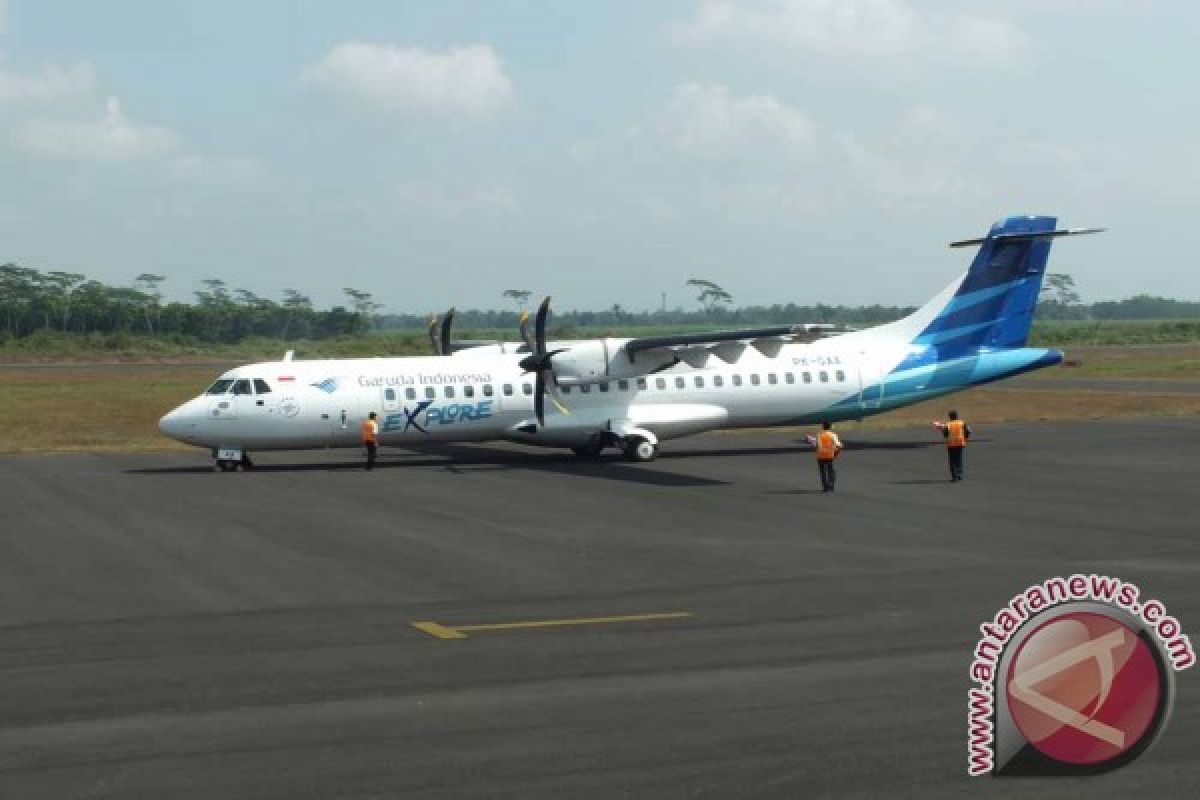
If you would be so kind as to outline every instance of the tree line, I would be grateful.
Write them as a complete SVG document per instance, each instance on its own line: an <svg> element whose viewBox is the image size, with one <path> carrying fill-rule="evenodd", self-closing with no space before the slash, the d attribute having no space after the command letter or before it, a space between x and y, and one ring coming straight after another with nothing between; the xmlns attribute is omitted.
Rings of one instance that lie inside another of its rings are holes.
<svg viewBox="0 0 1200 800"><path fill-rule="evenodd" d="M285 289L277 301L213 278L203 281L192 302L164 302L161 289L166 277L149 273L139 274L130 287L111 286L78 273L39 270L10 263L0 265L0 341L25 338L40 331L86 334L136 333L204 342L234 343L252 337L298 340L362 335L370 329L424 331L430 318L422 314L379 314L381 307L369 292L345 287L346 304L318 310L307 295L296 289ZM591 329L695 325L733 327L803 323L829 323L863 328L897 319L915 310L912 306L855 306L794 303L733 307L731 294L708 280L690 279L686 286L700 289L695 309L626 310L619 303L602 310L555 310L552 326L556 336L570 336L574 329ZM1070 275L1049 273L1038 309L1041 319L1079 320L1200 319L1200 303L1144 295L1116 301L1082 304ZM533 296L532 291L509 289L501 295L517 304L514 310L471 309L455 312L456 331L517 329L519 317Z"/></svg>
<svg viewBox="0 0 1200 800"><path fill-rule="evenodd" d="M369 293L347 287L348 306L339 305L327 310L315 309L310 298L296 289L286 289L278 301L232 286L217 278L202 281L203 289L194 292L195 302L164 302L160 288L166 277L149 273L138 275L132 287L111 286L78 273L39 270L11 263L0 265L0 339L19 339L41 331L84 334L139 333L155 336L185 337L202 342L235 342L254 336L286 339L323 338L366 333L372 314L380 308Z"/></svg>

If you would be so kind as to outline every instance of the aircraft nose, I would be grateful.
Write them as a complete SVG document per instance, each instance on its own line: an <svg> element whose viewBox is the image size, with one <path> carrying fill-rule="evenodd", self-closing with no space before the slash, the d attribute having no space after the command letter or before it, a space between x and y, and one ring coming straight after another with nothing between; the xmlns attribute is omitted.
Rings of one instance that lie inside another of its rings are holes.
<svg viewBox="0 0 1200 800"><path fill-rule="evenodd" d="M159 429L165 435L177 439L184 435L192 426L188 420L188 414L184 411L184 407L180 406L165 414L159 421Z"/></svg>

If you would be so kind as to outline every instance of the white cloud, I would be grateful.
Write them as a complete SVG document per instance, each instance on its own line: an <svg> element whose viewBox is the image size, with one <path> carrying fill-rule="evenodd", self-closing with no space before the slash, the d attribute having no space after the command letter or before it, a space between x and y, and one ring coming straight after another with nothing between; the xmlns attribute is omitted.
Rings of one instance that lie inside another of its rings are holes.
<svg viewBox="0 0 1200 800"><path fill-rule="evenodd" d="M53 160L103 162L116 162L163 156L175 152L179 145L176 135L169 130L159 127L138 125L129 120L122 112L117 98L110 95L107 99L104 117L97 121L55 120L31 120L18 127L16 133L16 143L28 153L36 157Z"/></svg>
<svg viewBox="0 0 1200 800"><path fill-rule="evenodd" d="M967 66L1007 62L1027 44L1025 34L1006 20L947 11L918 12L905 0L754 0L740 4L726 0L704 0L693 18L673 29L675 38L683 43L785 48L827 56L895 58L951 56Z"/></svg>
<svg viewBox="0 0 1200 800"><path fill-rule="evenodd" d="M794 156L807 152L814 139L813 126L802 112L767 94L737 96L724 86L710 86L688 83L677 87L653 125L656 132L678 153L691 157L719 159L761 157L765 151L774 156Z"/></svg>
<svg viewBox="0 0 1200 800"><path fill-rule="evenodd" d="M513 95L513 86L505 73L503 63L490 46L481 44L457 47L438 53L415 48L347 41L336 46L317 63L304 68L301 73L302 83L346 96L367 107L408 116L453 116L484 117L494 113L509 103Z"/></svg>
<svg viewBox="0 0 1200 800"><path fill-rule="evenodd" d="M95 89L96 77L94 68L88 63L80 63L65 67L46 65L38 73L24 74L0 69L0 103L47 102L86 95Z"/></svg>

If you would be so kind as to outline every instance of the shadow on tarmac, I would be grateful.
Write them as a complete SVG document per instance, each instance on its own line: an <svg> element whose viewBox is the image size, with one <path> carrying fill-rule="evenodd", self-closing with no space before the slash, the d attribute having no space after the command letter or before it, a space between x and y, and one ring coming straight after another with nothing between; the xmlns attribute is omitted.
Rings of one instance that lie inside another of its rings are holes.
<svg viewBox="0 0 1200 800"><path fill-rule="evenodd" d="M544 471L665 487L685 487L729 485L723 481L650 469L626 462L618 455L583 461L573 454L561 452L527 453L476 446L432 445L423 448L413 456L403 455L398 458L382 458L375 463L375 470L440 467L451 474L462 475L478 472L518 470ZM364 460L351 461L310 462L290 464L255 464L252 473L364 471ZM140 475L199 474L215 472L212 466L147 467L125 470L125 474Z"/></svg>

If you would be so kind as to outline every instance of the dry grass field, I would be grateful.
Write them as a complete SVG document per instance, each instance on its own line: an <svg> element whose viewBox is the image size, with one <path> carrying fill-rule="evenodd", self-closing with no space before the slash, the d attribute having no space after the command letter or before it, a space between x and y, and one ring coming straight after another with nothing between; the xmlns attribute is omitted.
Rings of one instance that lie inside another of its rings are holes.
<svg viewBox="0 0 1200 800"><path fill-rule="evenodd" d="M189 449L158 434L157 420L163 413L201 391L223 368L217 365L109 364L90 366L73 365L0 368L0 453L154 451ZM1083 368L1045 372L1056 380L1039 382L1038 388L1014 387L1003 383L958 394L844 426L876 429L928 424L953 405L974 423L1200 414L1200 392L1154 392L1153 378L1190 378L1200 373L1191 371L1200 361L1200 348L1168 349L1107 348L1082 354ZM1146 378L1147 388L1137 393L1071 388L1069 378L1076 376L1092 378ZM1174 371L1170 365L1181 361L1184 366Z"/></svg>

